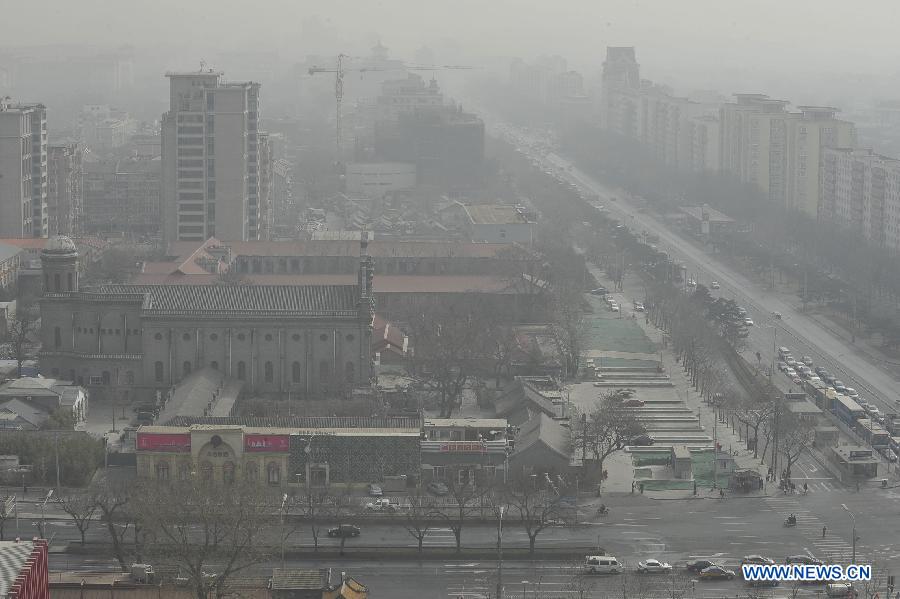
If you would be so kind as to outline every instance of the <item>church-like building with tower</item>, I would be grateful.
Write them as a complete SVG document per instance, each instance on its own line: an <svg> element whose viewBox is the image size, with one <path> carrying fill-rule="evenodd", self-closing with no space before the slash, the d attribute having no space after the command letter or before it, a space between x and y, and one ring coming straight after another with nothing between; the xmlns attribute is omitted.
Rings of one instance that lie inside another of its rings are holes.
<svg viewBox="0 0 900 599"><path fill-rule="evenodd" d="M368 386L372 376L371 345L375 305L373 288L374 262L368 254L368 239L364 232L361 244L357 285L106 285L90 289L80 289L76 245L67 237L53 237L42 252L43 290L41 301L41 372L48 377L68 379L92 389L106 389L117 398L152 399L158 391L164 392L198 369L211 368L243 383L245 390L255 394L291 394L298 398L336 395L349 388Z"/></svg>

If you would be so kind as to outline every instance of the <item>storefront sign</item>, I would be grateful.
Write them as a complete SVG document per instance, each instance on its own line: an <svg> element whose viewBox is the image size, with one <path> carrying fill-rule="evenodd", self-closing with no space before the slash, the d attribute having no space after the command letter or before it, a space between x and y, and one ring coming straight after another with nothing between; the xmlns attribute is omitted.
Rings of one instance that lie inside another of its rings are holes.
<svg viewBox="0 0 900 599"><path fill-rule="evenodd" d="M441 452L465 452L469 453L474 452L487 452L487 446L480 442L451 441L451 442L442 443L440 449Z"/></svg>
<svg viewBox="0 0 900 599"><path fill-rule="evenodd" d="M191 448L191 438L189 433L181 433L177 434L165 433L146 433L138 432L136 446L137 450L148 451L179 452L189 452Z"/></svg>
<svg viewBox="0 0 900 599"><path fill-rule="evenodd" d="M252 435L245 435L244 440L245 451L251 452L255 451L260 452L287 452L290 448L289 435L270 435L254 434Z"/></svg>

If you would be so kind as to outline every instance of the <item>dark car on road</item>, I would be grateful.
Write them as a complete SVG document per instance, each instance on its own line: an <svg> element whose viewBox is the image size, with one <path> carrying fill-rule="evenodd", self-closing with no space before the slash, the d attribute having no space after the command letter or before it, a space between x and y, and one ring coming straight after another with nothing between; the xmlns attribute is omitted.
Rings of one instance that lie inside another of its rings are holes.
<svg viewBox="0 0 900 599"><path fill-rule="evenodd" d="M651 436L646 434L642 434L634 437L629 440L629 444L635 446L650 446L654 444L654 440Z"/></svg>
<svg viewBox="0 0 900 599"><path fill-rule="evenodd" d="M714 562L709 560L702 560L695 560L688 563L686 567L688 571L694 572L698 573L707 568L711 566L718 565Z"/></svg>
<svg viewBox="0 0 900 599"><path fill-rule="evenodd" d="M360 536L361 531L360 528L354 525L346 524L343 524L329 529L327 533L329 537L336 538L342 538L356 537Z"/></svg>
<svg viewBox="0 0 900 599"><path fill-rule="evenodd" d="M736 574L734 571L719 565L712 565L700 571L700 578L707 580L730 580L735 578Z"/></svg>

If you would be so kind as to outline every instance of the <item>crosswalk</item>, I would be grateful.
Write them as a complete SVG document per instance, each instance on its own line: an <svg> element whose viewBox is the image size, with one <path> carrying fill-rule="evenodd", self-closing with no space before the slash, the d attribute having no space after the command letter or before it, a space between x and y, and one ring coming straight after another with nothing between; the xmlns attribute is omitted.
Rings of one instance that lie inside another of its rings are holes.
<svg viewBox="0 0 900 599"><path fill-rule="evenodd" d="M806 548L807 553L827 563L848 563L852 560L853 548L852 542L846 539L841 533L827 528L826 524L794 497L786 496L784 497L768 497L765 501L774 511L785 518L792 513L797 516L798 523L796 528L808 543ZM873 555L871 550L856 543L856 563L872 563Z"/></svg>
<svg viewBox="0 0 900 599"><path fill-rule="evenodd" d="M842 489L841 485L834 479L830 477L795 477L791 479L796 484L796 489L795 494L802 494L803 483L807 484L809 494L810 493L828 492ZM776 487L775 493L781 493Z"/></svg>

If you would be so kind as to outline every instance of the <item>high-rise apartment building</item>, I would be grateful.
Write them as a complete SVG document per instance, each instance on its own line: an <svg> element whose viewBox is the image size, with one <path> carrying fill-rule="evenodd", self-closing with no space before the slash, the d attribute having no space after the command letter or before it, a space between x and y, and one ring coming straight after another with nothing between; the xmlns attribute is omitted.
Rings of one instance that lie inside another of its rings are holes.
<svg viewBox="0 0 900 599"><path fill-rule="evenodd" d="M48 231L47 195L48 189L48 155L46 109L43 104L16 104L7 100L0 100L0 237L47 237Z"/></svg>
<svg viewBox="0 0 900 599"><path fill-rule="evenodd" d="M822 184L820 210L821 219L844 227L876 246L900 251L900 160L878 154L869 149L843 148L824 148L822 152Z"/></svg>
<svg viewBox="0 0 900 599"><path fill-rule="evenodd" d="M87 234L125 233L137 236L158 236L160 232L160 178L161 162L159 158L141 157L85 162L83 178L84 182L83 215L80 229Z"/></svg>
<svg viewBox="0 0 900 599"><path fill-rule="evenodd" d="M243 240L258 239L260 226L258 112L259 100L259 84L250 82L226 83L221 72L208 71L166 74L170 81L170 109L162 117L162 207L164 215L164 236L167 241L185 240L198 241L213 236L223 240Z"/></svg>
<svg viewBox="0 0 900 599"><path fill-rule="evenodd" d="M49 231L50 236L58 235L75 236L79 231L78 226L82 211L82 185L83 179L82 163L83 149L78 142L55 144L48 145L48 209Z"/></svg>

